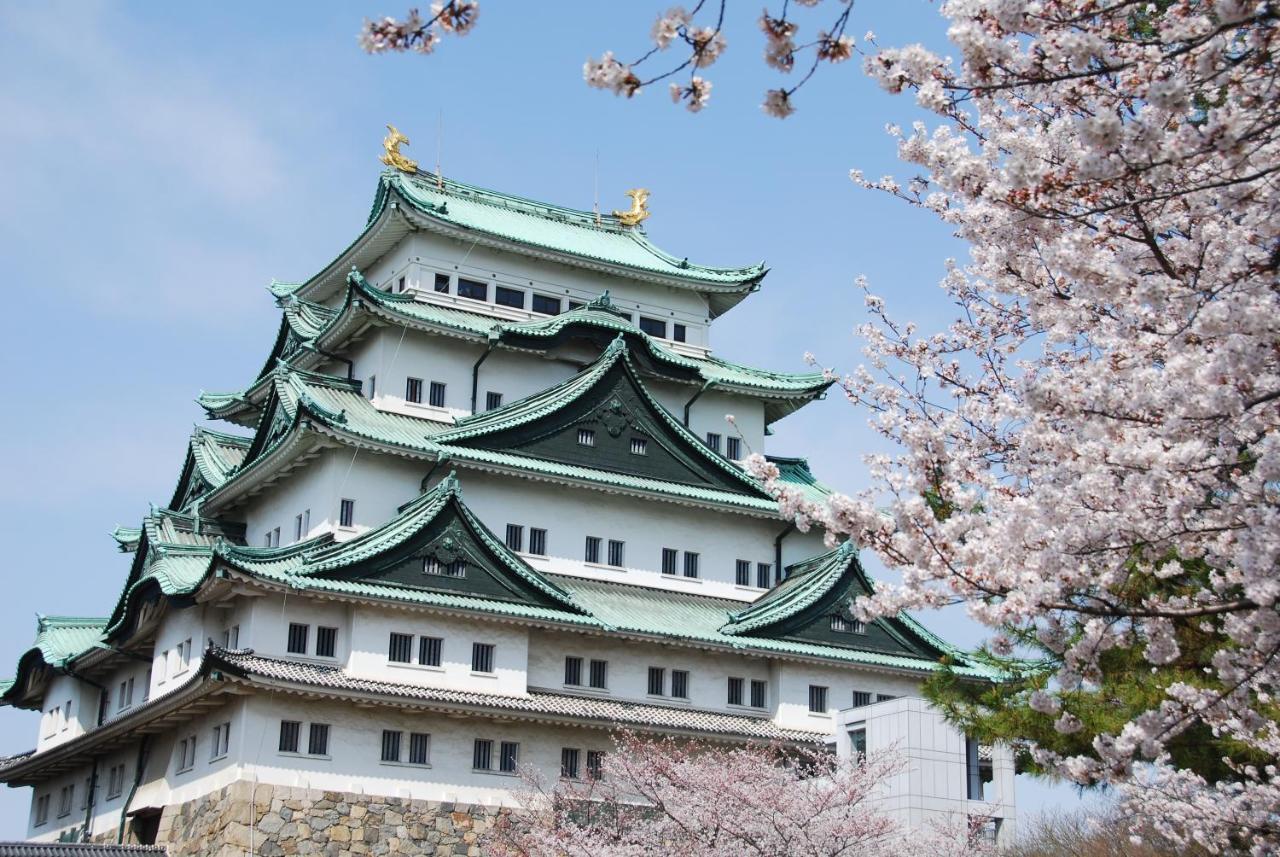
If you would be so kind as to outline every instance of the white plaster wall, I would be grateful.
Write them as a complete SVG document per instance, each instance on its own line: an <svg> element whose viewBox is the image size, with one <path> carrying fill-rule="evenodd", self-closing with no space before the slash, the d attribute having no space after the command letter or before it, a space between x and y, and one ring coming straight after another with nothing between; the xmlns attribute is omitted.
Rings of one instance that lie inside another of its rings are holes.
<svg viewBox="0 0 1280 857"><path fill-rule="evenodd" d="M728 453L725 440L732 435L742 437L742 458L754 452L763 453L766 445L763 401L751 397L721 392L713 388L698 396L690 408L689 430L698 438L705 441L707 433L713 432L721 435L720 454ZM685 405L698 393L699 387L652 380L648 386L655 398L667 408L677 421L683 422ZM731 425L725 419L726 415L733 415L736 423Z"/></svg>
<svg viewBox="0 0 1280 857"><path fill-rule="evenodd" d="M40 751L56 746L79 735L96 724L98 689L67 675L53 674L43 698L41 714L39 718L36 748Z"/></svg>
<svg viewBox="0 0 1280 857"><path fill-rule="evenodd" d="M547 529L547 557L524 556L534 567L542 571L583 576L718 597L754 600L762 590L735 586L735 561L740 558L756 562L774 563L774 539L785 526L784 522L554 484L467 470L459 472L465 503L502 539L508 522ZM624 540L624 570L584 563L585 541L587 535L603 538L601 558L606 560L608 539ZM681 550L680 574L673 576L660 574L663 547ZM699 552L699 579L683 577L683 551ZM443 468L432 477L433 483L444 477Z"/></svg>
<svg viewBox="0 0 1280 857"><path fill-rule="evenodd" d="M151 668L151 688L149 696L155 698L174 691L188 681L200 665L205 647L209 638L216 636L220 639L222 626L205 628L205 609L199 605L180 609L171 609L166 612L156 632ZM180 659L177 653L178 647L188 639L191 643L189 658ZM114 697L111 708L112 716L116 716Z"/></svg>
<svg viewBox="0 0 1280 857"><path fill-rule="evenodd" d="M331 664L346 664L352 647L352 607L341 602L321 600L307 595L268 595L252 599L250 622L241 625L240 643L242 648L251 648L260 655ZM292 622L310 625L307 654L301 655L287 652L288 627ZM315 652L317 628L322 626L338 628L335 654L333 658L317 657Z"/></svg>
<svg viewBox="0 0 1280 857"><path fill-rule="evenodd" d="M779 690L779 702L776 719L779 725L830 731L836 711L851 706L853 690L896 696L918 695L920 680L910 676L855 666L841 667L795 662L780 662L774 680ZM823 713L811 713L808 709L810 684L828 687L828 710Z"/></svg>

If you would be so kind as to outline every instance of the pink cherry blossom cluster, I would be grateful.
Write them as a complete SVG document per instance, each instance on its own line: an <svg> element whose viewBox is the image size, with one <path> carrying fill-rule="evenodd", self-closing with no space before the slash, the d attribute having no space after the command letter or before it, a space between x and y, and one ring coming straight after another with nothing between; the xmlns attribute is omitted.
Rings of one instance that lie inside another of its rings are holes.
<svg viewBox="0 0 1280 857"><path fill-rule="evenodd" d="M911 181L852 179L935 214L972 246L969 263L950 262L940 288L959 311L950 328L926 335L895 319L862 281L870 321L859 327L866 363L845 375L825 370L898 451L867 458L874 486L818 505L776 482L777 470L757 456L750 463L801 526L821 525L832 542L849 536L901 572L902 581L854 604L861 618L963 601L972 617L993 629L1031 632L1062 661L1051 682L1027 704L1065 734L1083 728L1069 700L1097 689L1104 654L1119 645L1141 649L1157 682L1163 668L1181 658L1180 639L1210 640L1204 683L1161 681L1166 698L1113 733L1097 736L1090 754L1061 758L1037 749L1039 760L1074 782L1118 785L1131 817L1155 824L1162 835L1213 850L1246 845L1259 854L1280 850L1280 777L1274 765L1234 765L1233 776L1216 783L1172 766L1164 746L1191 727L1206 727L1264 759L1280 756L1275 694L1280 688L1280 83L1280 7L1272 2L1178 0L1157 4L1088 0L949 0L942 7L958 57L954 62L918 45L881 51L865 61L867 71L890 92L909 92L942 122L890 129L902 158L921 173Z"/></svg>
<svg viewBox="0 0 1280 857"><path fill-rule="evenodd" d="M615 750L606 754L600 770L587 772L584 779L558 778L550 783L533 768L521 772L528 787L513 818L489 832L484 852L500 855L561 855L568 857L654 857L676 854L692 857L745 857L749 855L857 855L889 857L910 853L956 857L993 855L961 819L935 829L906 830L876 807L876 798L889 779L905 770L902 758L890 752L859 759L840 759L824 751L763 745L713 746L684 740L647 738L624 732L617 736Z"/></svg>
<svg viewBox="0 0 1280 857"><path fill-rule="evenodd" d="M459 36L466 35L476 23L479 3L474 0L449 0L432 3L431 17L424 19L416 8L411 9L402 21L388 16L378 20L366 19L358 36L358 41L362 49L371 54L410 51L425 54L431 53L439 42L441 31Z"/></svg>

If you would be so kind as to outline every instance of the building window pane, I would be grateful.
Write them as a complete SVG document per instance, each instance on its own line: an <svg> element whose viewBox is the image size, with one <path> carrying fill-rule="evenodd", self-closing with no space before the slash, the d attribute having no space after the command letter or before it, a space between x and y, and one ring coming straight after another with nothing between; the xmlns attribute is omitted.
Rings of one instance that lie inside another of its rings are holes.
<svg viewBox="0 0 1280 857"><path fill-rule="evenodd" d="M595 445L595 432L590 429L579 429L577 435L578 444L591 447Z"/></svg>
<svg viewBox="0 0 1280 857"><path fill-rule="evenodd" d="M584 561L588 563L599 563L600 559L601 538L587 535L585 545Z"/></svg>
<svg viewBox="0 0 1280 857"><path fill-rule="evenodd" d="M429 757L430 735L427 733L410 733L409 756L408 760L410 764L425 765L429 763Z"/></svg>
<svg viewBox="0 0 1280 857"><path fill-rule="evenodd" d="M772 566L768 563L757 563L757 587L764 589L770 588L771 583L771 578Z"/></svg>
<svg viewBox="0 0 1280 857"><path fill-rule="evenodd" d="M287 643L287 652L298 654L306 654L308 649L309 625L297 623L290 623L288 630Z"/></svg>
<svg viewBox="0 0 1280 857"><path fill-rule="evenodd" d="M677 559L678 551L670 548L662 548L662 555L661 574L675 575L677 571Z"/></svg>
<svg viewBox="0 0 1280 857"><path fill-rule="evenodd" d="M488 284L459 277L457 284L457 296L479 301L487 301Z"/></svg>
<svg viewBox="0 0 1280 857"><path fill-rule="evenodd" d="M329 736L329 726L326 724L310 723L308 750L309 754L322 756L328 754Z"/></svg>
<svg viewBox="0 0 1280 857"><path fill-rule="evenodd" d="M616 540L609 540L608 545L608 565L621 568L624 564L624 542Z"/></svg>
<svg viewBox="0 0 1280 857"><path fill-rule="evenodd" d="M422 379L416 378L406 378L406 387L405 398L407 402L414 403L422 403L422 390L423 384Z"/></svg>
<svg viewBox="0 0 1280 857"><path fill-rule="evenodd" d="M866 625L859 620L843 615L837 614L831 616L830 628L833 632L847 634L866 634Z"/></svg>
<svg viewBox="0 0 1280 857"><path fill-rule="evenodd" d="M699 554L695 552L686 551L684 555L684 566L683 570L685 578L697 578L699 574Z"/></svg>
<svg viewBox="0 0 1280 857"><path fill-rule="evenodd" d="M495 291L495 304L516 308L524 308L524 293L523 291L502 286L496 286Z"/></svg>
<svg viewBox="0 0 1280 857"><path fill-rule="evenodd" d="M639 320L639 326L642 331L649 335L661 338L666 338L666 322L662 320L641 316Z"/></svg>
<svg viewBox="0 0 1280 857"><path fill-rule="evenodd" d="M863 707L871 704L871 692L854 690L852 693L852 707Z"/></svg>
<svg viewBox="0 0 1280 857"><path fill-rule="evenodd" d="M474 741L473 750L473 769L485 771L490 770L492 766L492 761L493 741L485 739L478 739Z"/></svg>
<svg viewBox="0 0 1280 857"><path fill-rule="evenodd" d="M575 779L579 778L579 750L575 748L562 748L561 765L561 777L571 779Z"/></svg>
<svg viewBox="0 0 1280 857"><path fill-rule="evenodd" d="M398 293L402 293L405 291L406 283L406 277L402 276L398 278L396 290Z"/></svg>
<svg viewBox="0 0 1280 857"><path fill-rule="evenodd" d="M329 627L321 626L317 628L316 646L315 655L318 657L327 657L331 658L336 656L336 641L338 629L334 627Z"/></svg>
<svg viewBox="0 0 1280 857"><path fill-rule="evenodd" d="M281 721L278 748L280 752L286 752L293 753L298 751L300 730L300 721Z"/></svg>
<svg viewBox="0 0 1280 857"><path fill-rule="evenodd" d="M431 381L429 391L429 405L433 407L441 408L445 407L446 395L446 386L443 382Z"/></svg>
<svg viewBox="0 0 1280 857"><path fill-rule="evenodd" d="M352 527L354 519L354 500L350 499L342 499L340 503L339 526L346 527Z"/></svg>
<svg viewBox="0 0 1280 857"><path fill-rule="evenodd" d="M506 529L506 546L510 549L518 552L523 550L524 544L524 526L515 524L507 524Z"/></svg>
<svg viewBox="0 0 1280 857"><path fill-rule="evenodd" d="M423 567L424 573L428 575L461 578L466 578L467 563L465 559L456 559L448 563L443 563L435 557L425 557Z"/></svg>
<svg viewBox="0 0 1280 857"><path fill-rule="evenodd" d="M568 656L565 660L565 673L564 684L571 686L581 686L582 682L582 676L583 658L574 656Z"/></svg>
<svg viewBox="0 0 1280 857"><path fill-rule="evenodd" d="M438 293L448 293L450 289L450 275L442 273L436 273L434 276L434 291Z"/></svg>
<svg viewBox="0 0 1280 857"><path fill-rule="evenodd" d="M516 772L518 764L518 756L519 744L515 742L502 742L500 749L500 771L507 773L512 773Z"/></svg>
<svg viewBox="0 0 1280 857"><path fill-rule="evenodd" d="M721 448L721 434L712 432L708 432L706 436L706 444L714 453L719 453Z"/></svg>
<svg viewBox="0 0 1280 857"><path fill-rule="evenodd" d="M632 438L630 442L630 452L634 455L647 455L647 440L643 438Z"/></svg>
<svg viewBox="0 0 1280 857"><path fill-rule="evenodd" d="M737 560L735 571L735 583L740 586L749 586L751 582L751 565L750 561L744 560Z"/></svg>
<svg viewBox="0 0 1280 857"><path fill-rule="evenodd" d="M300 512L295 518L294 527L294 541L296 542L302 540L303 530L303 517Z"/></svg>
<svg viewBox="0 0 1280 857"><path fill-rule="evenodd" d="M852 754L856 757L865 757L867 748L866 739L866 732L865 728L849 730L848 734L851 745Z"/></svg>
<svg viewBox="0 0 1280 857"><path fill-rule="evenodd" d="M388 660L393 663L409 663L411 658L413 635L391 632L389 639L389 649Z"/></svg>
<svg viewBox="0 0 1280 857"><path fill-rule="evenodd" d="M555 315L561 313L561 299L535 293L532 297L531 309L535 313L549 315Z"/></svg>
<svg viewBox="0 0 1280 857"><path fill-rule="evenodd" d="M755 708L762 708L766 707L766 697L767 685L765 681L761 680L752 680L750 687L750 705Z"/></svg>
<svg viewBox="0 0 1280 857"><path fill-rule="evenodd" d="M877 703L882 702L890 701L896 699L897 696L880 693L876 693L876 699Z"/></svg>
<svg viewBox="0 0 1280 857"><path fill-rule="evenodd" d="M601 779L604 760L604 751L592 751L588 750L586 759L587 775L589 779L596 780Z"/></svg>
<svg viewBox="0 0 1280 857"><path fill-rule="evenodd" d="M502 406L503 396L501 392L496 392L490 391L486 393L486 410L494 410Z"/></svg>
<svg viewBox="0 0 1280 857"><path fill-rule="evenodd" d="M424 636L419 638L418 664L426 666L440 667L442 659L442 638Z"/></svg>
<svg viewBox="0 0 1280 857"><path fill-rule="evenodd" d="M591 688L603 689L607 688L607 672L608 662L604 660L596 660L594 659L590 661L589 674L589 684Z"/></svg>
<svg viewBox="0 0 1280 857"><path fill-rule="evenodd" d="M394 730L383 730L382 734L381 751L381 761L388 762L399 762L400 758L402 733Z"/></svg>
<svg viewBox="0 0 1280 857"><path fill-rule="evenodd" d="M547 533L545 529L531 527L529 531L529 553L534 555L545 556L547 551L546 544L546 539Z"/></svg>
<svg viewBox="0 0 1280 857"><path fill-rule="evenodd" d="M726 455L730 460L741 460L741 438L732 436L726 439Z"/></svg>
<svg viewBox="0 0 1280 857"><path fill-rule="evenodd" d="M660 667L649 667L648 672L648 694L660 696L664 695L665 687L665 669Z"/></svg>
<svg viewBox="0 0 1280 857"><path fill-rule="evenodd" d="M472 672L489 673L493 672L494 666L494 644L473 643Z"/></svg>
<svg viewBox="0 0 1280 857"><path fill-rule="evenodd" d="M730 677L727 683L727 703L730 705L743 705L743 693L744 681L742 678Z"/></svg>
<svg viewBox="0 0 1280 857"><path fill-rule="evenodd" d="M815 713L826 713L828 709L827 702L828 688L824 686L809 685L809 711Z"/></svg>
<svg viewBox="0 0 1280 857"><path fill-rule="evenodd" d="M673 327L672 339L679 342L685 342L687 338L687 330L685 325L674 322Z"/></svg>
<svg viewBox="0 0 1280 857"><path fill-rule="evenodd" d="M688 680L689 672L682 670L673 670L671 676L671 695L673 698L688 699Z"/></svg>

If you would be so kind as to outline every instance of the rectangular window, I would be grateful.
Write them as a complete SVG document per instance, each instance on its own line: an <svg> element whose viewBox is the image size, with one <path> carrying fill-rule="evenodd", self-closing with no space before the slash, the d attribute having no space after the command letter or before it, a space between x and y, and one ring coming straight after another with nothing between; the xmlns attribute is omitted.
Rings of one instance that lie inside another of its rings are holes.
<svg viewBox="0 0 1280 857"><path fill-rule="evenodd" d="M850 741L852 754L856 757L865 757L867 749L866 736L866 728L850 729L848 733Z"/></svg>
<svg viewBox="0 0 1280 857"><path fill-rule="evenodd" d="M495 291L495 304L510 307L523 309L525 293L520 290L502 286L496 286Z"/></svg>
<svg viewBox="0 0 1280 857"><path fill-rule="evenodd" d="M309 632L310 626L306 624L294 623L290 623L288 630L287 645L287 652L298 654L307 654L308 648Z"/></svg>
<svg viewBox="0 0 1280 857"><path fill-rule="evenodd" d="M809 711L813 713L826 713L828 709L827 703L828 693L828 688L824 686L810 685L808 695Z"/></svg>
<svg viewBox="0 0 1280 857"><path fill-rule="evenodd" d="M647 455L647 440L643 438L638 438L632 437L630 443L630 452L634 455Z"/></svg>
<svg viewBox="0 0 1280 857"><path fill-rule="evenodd" d="M770 588L772 567L770 563L757 563L757 585L759 588L766 589Z"/></svg>
<svg viewBox="0 0 1280 857"><path fill-rule="evenodd" d="M651 336L662 338L666 338L667 333L666 328L666 322L662 320L641 316L639 320L639 326L642 331Z"/></svg>
<svg viewBox="0 0 1280 857"><path fill-rule="evenodd" d="M608 662L605 660L598 660L594 659L590 661L589 670L589 686L598 689L607 689L607 674Z"/></svg>
<svg viewBox="0 0 1280 857"><path fill-rule="evenodd" d="M105 796L108 800L116 798L122 794L124 781L124 773L125 769L123 764L113 766L109 769L106 794Z"/></svg>
<svg viewBox="0 0 1280 857"><path fill-rule="evenodd" d="M494 644L473 643L472 668L472 672L487 673L492 673L494 670Z"/></svg>
<svg viewBox="0 0 1280 857"><path fill-rule="evenodd" d="M438 293L449 293L451 276L443 273L435 273L434 278L434 291Z"/></svg>
<svg viewBox="0 0 1280 857"><path fill-rule="evenodd" d="M677 563L678 551L670 548L662 548L662 554L661 573L667 575L675 575L677 572Z"/></svg>
<svg viewBox="0 0 1280 857"><path fill-rule="evenodd" d="M93 785L93 777L85 778L84 787L81 793L80 810L84 810L88 808L89 800Z"/></svg>
<svg viewBox="0 0 1280 857"><path fill-rule="evenodd" d="M488 288L488 284L459 277L457 283L457 296L479 301L487 301Z"/></svg>
<svg viewBox="0 0 1280 857"><path fill-rule="evenodd" d="M648 694L658 696L665 695L665 669L660 667L648 667Z"/></svg>
<svg viewBox="0 0 1280 857"><path fill-rule="evenodd" d="M400 760L402 732L394 730L383 730L382 734L381 749L381 761L386 762L394 762L398 763Z"/></svg>
<svg viewBox="0 0 1280 857"><path fill-rule="evenodd" d="M419 638L418 659L419 665L435 667L441 666L442 658L442 638L423 636Z"/></svg>
<svg viewBox="0 0 1280 857"><path fill-rule="evenodd" d="M317 631L315 653L316 657L332 658L336 656L336 642L338 629L335 627L318 626Z"/></svg>
<svg viewBox="0 0 1280 857"><path fill-rule="evenodd" d="M348 528L353 527L354 515L354 500L350 499L342 499L340 502L339 526Z"/></svg>
<svg viewBox="0 0 1280 857"><path fill-rule="evenodd" d="M389 639L388 661L394 663L410 663L413 641L412 635L395 632L390 632Z"/></svg>
<svg viewBox="0 0 1280 857"><path fill-rule="evenodd" d="M446 564L434 557L425 557L423 567L424 573L429 575L460 578L466 578L467 561L460 558Z"/></svg>
<svg viewBox="0 0 1280 857"><path fill-rule="evenodd" d="M570 686L581 686L582 682L582 676L583 658L574 656L567 656L565 661L564 684Z"/></svg>
<svg viewBox="0 0 1280 857"><path fill-rule="evenodd" d="M298 752L301 722L286 720L281 722L278 749L281 752L294 753Z"/></svg>
<svg viewBox="0 0 1280 857"><path fill-rule="evenodd" d="M840 614L830 616L830 627L833 632L847 634L866 634L866 627L862 621Z"/></svg>
<svg viewBox="0 0 1280 857"><path fill-rule="evenodd" d="M515 524L506 524L506 546L512 550L519 552L523 550L524 544L524 526Z"/></svg>
<svg viewBox="0 0 1280 857"><path fill-rule="evenodd" d="M580 775L579 760L579 750L575 748L562 748L561 761L561 768L560 777L570 779L578 779Z"/></svg>
<svg viewBox="0 0 1280 857"><path fill-rule="evenodd" d="M486 410L494 410L502 406L503 396L501 392L490 391L486 393Z"/></svg>
<svg viewBox="0 0 1280 857"><path fill-rule="evenodd" d="M406 384L405 399L407 402L420 404L422 400L423 381L419 378L413 378L411 377L406 379Z"/></svg>
<svg viewBox="0 0 1280 857"><path fill-rule="evenodd" d="M303 515L303 531L304 535L309 534L311 528L310 525L310 508L304 510Z"/></svg>
<svg viewBox="0 0 1280 857"><path fill-rule="evenodd" d="M688 699L688 681L689 673L684 670L672 670L671 677L671 697L681 699Z"/></svg>
<svg viewBox="0 0 1280 857"><path fill-rule="evenodd" d="M212 737L211 756L211 760L220 758L227 755L229 750L229 742L231 726L231 722L227 722L214 727Z"/></svg>
<svg viewBox="0 0 1280 857"><path fill-rule="evenodd" d="M854 690L852 693L852 707L863 707L871 704L872 696L870 692Z"/></svg>
<svg viewBox="0 0 1280 857"><path fill-rule="evenodd" d="M726 457L732 460L739 460L742 458L741 453L741 438L734 436L726 438Z"/></svg>
<svg viewBox="0 0 1280 857"><path fill-rule="evenodd" d="M425 765L429 764L430 735L427 733L410 733L409 750L408 763L416 765Z"/></svg>
<svg viewBox="0 0 1280 857"><path fill-rule="evenodd" d="M686 342L687 338L687 330L685 325L677 323L673 323L673 327L672 340L680 342Z"/></svg>
<svg viewBox="0 0 1280 857"><path fill-rule="evenodd" d="M625 545L623 541L613 540L609 540L608 545L608 565L615 567L622 567L624 564L624 549Z"/></svg>
<svg viewBox="0 0 1280 857"><path fill-rule="evenodd" d="M552 297L534 293L532 297L531 309L535 313L549 315L558 315L561 311L561 299L557 297Z"/></svg>
<svg viewBox="0 0 1280 857"><path fill-rule="evenodd" d="M431 381L429 391L429 405L438 408L444 408L446 401L446 384L442 382Z"/></svg>
<svg viewBox="0 0 1280 857"><path fill-rule="evenodd" d="M697 578L699 575L699 554L695 552L687 551L684 554L683 571L685 578Z"/></svg>
<svg viewBox="0 0 1280 857"><path fill-rule="evenodd" d="M370 375L367 382L365 391L367 398L371 401L375 400L377 387L377 380L375 375Z"/></svg>
<svg viewBox="0 0 1280 857"><path fill-rule="evenodd" d="M579 445L591 447L595 446L595 433L592 429L579 428L577 435L577 440Z"/></svg>
<svg viewBox="0 0 1280 857"><path fill-rule="evenodd" d="M599 563L600 559L601 538L587 535L585 545L584 561L588 563Z"/></svg>
<svg viewBox="0 0 1280 857"><path fill-rule="evenodd" d="M896 699L898 696L879 693L876 696L877 703L882 702L890 701Z"/></svg>
<svg viewBox="0 0 1280 857"><path fill-rule="evenodd" d="M303 517L300 512L295 518L294 527L294 541L297 542L302 540L303 532Z"/></svg>
<svg viewBox="0 0 1280 857"><path fill-rule="evenodd" d="M311 723L309 731L308 754L313 755L324 756L328 754L330 726L326 724Z"/></svg>
<svg viewBox="0 0 1280 857"><path fill-rule="evenodd" d="M966 737L966 767L967 797L971 800L985 800L986 785L994 780L993 759L990 746L982 745L977 739Z"/></svg>
<svg viewBox="0 0 1280 857"><path fill-rule="evenodd" d="M594 751L588 750L586 756L587 777L592 780L597 780L601 779L604 760L604 751Z"/></svg>
<svg viewBox="0 0 1280 857"><path fill-rule="evenodd" d="M544 529L531 527L529 531L529 547L528 552L534 555L545 556L547 552L546 543L547 531Z"/></svg>
<svg viewBox="0 0 1280 857"><path fill-rule="evenodd" d="M263 544L264 547L269 548L272 546L272 537L271 532L269 529L265 534Z"/></svg>
<svg viewBox="0 0 1280 857"><path fill-rule="evenodd" d="M402 276L398 278L397 287L397 292L402 294L405 290L406 284L406 278Z"/></svg>
<svg viewBox="0 0 1280 857"><path fill-rule="evenodd" d="M41 825L47 823L49 814L50 795L46 794L37 798L35 808L35 825Z"/></svg>
<svg viewBox="0 0 1280 857"><path fill-rule="evenodd" d="M729 677L727 684L727 703L730 705L743 705L743 699L744 679L736 677Z"/></svg>
<svg viewBox="0 0 1280 857"><path fill-rule="evenodd" d="M118 686L117 701L117 710L122 711L128 707L129 703L126 699L127 681L121 681ZM55 732L58 726L57 720L61 717L61 708L60 706L55 710L59 713L55 717Z"/></svg>
<svg viewBox="0 0 1280 857"><path fill-rule="evenodd" d="M275 527L272 532L272 547L280 547L281 527Z"/></svg>
<svg viewBox="0 0 1280 857"><path fill-rule="evenodd" d="M500 771L507 773L515 773L518 765L518 758L519 744L515 742L504 742L501 743L500 752Z"/></svg>
<svg viewBox="0 0 1280 857"><path fill-rule="evenodd" d="M750 684L750 706L756 708L765 708L767 697L767 683L762 680L752 680Z"/></svg>
<svg viewBox="0 0 1280 857"><path fill-rule="evenodd" d="M476 739L473 746L473 769L482 771L486 771L492 769L493 741L486 739Z"/></svg>
<svg viewBox="0 0 1280 857"><path fill-rule="evenodd" d="M72 808L74 793L74 785L70 786L65 786L61 788L58 812L58 817L63 817L69 815Z"/></svg>
<svg viewBox="0 0 1280 857"><path fill-rule="evenodd" d="M721 448L721 434L712 432L708 432L706 435L706 444L714 453L719 453Z"/></svg>
<svg viewBox="0 0 1280 857"><path fill-rule="evenodd" d="M743 586L751 586L751 562L746 560L736 560L735 579L736 585Z"/></svg>

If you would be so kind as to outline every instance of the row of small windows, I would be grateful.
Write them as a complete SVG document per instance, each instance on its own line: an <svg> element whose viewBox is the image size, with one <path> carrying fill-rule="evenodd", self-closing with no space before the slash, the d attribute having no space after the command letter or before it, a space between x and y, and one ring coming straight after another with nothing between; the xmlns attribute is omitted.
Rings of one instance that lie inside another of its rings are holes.
<svg viewBox="0 0 1280 857"><path fill-rule="evenodd" d="M763 680L751 679L748 685L746 680L740 677L729 677L727 681L727 704L734 706L746 706L762 709L767 706L767 682ZM743 693L749 689L749 697Z"/></svg>
<svg viewBox="0 0 1280 857"><path fill-rule="evenodd" d="M293 539L295 543L302 540L310 530L310 509L308 508L295 516L293 528ZM264 546L269 548L281 546L281 527L275 527L264 534Z"/></svg>
<svg viewBox="0 0 1280 857"><path fill-rule="evenodd" d="M443 638L423 635L417 636L399 632L391 632L389 636L388 659L389 663L408 664L415 663L420 666L442 667ZM475 642L472 647L471 671L477 673L492 674L495 670L495 646L491 644Z"/></svg>
<svg viewBox="0 0 1280 857"><path fill-rule="evenodd" d="M565 657L564 684L570 687L589 687L593 689L607 689L608 683L608 664L607 660L591 659L588 664L581 656L569 656ZM584 686L584 664L588 667L586 674L587 682Z"/></svg>
<svg viewBox="0 0 1280 857"><path fill-rule="evenodd" d="M447 383L438 381L431 381L426 385L427 395L427 405L438 408L446 408ZM420 378L406 377L404 401L415 404L422 404L423 398L424 380ZM495 410L503 404L503 393L494 391L486 392L485 406L486 410ZM363 386L367 398L372 401L377 397L377 375L370 375Z"/></svg>
<svg viewBox="0 0 1280 857"><path fill-rule="evenodd" d="M667 324L665 320L640 315L639 326L642 331L652 336L683 342L687 341L687 328L684 324L672 323L669 338ZM545 315L557 315L565 310L565 302L560 298L534 292L530 294L528 309L533 313ZM488 302L488 283L458 276L456 290L456 296L482 302ZM494 284L494 304L519 309L526 309L525 290ZM452 276L442 273L435 273L433 287L435 293L450 294ZM582 303L569 300L566 306L570 310L582 307ZM399 291L404 290L404 277L398 280ZM629 322L633 320L631 313L624 313Z"/></svg>
<svg viewBox="0 0 1280 857"><path fill-rule="evenodd" d="M675 576L678 572L680 552L671 548L662 548L661 574ZM683 555L683 576L696 579L699 575L699 568L700 554L690 551L685 551Z"/></svg>
<svg viewBox="0 0 1280 857"><path fill-rule="evenodd" d="M735 562L735 585L747 587L752 586L752 561L740 559ZM755 563L755 586L762 589L767 589L771 586L772 564L768 563Z"/></svg>
<svg viewBox="0 0 1280 857"><path fill-rule="evenodd" d="M607 540L607 565L613 567L623 567L625 558L625 542L618 540ZM592 536L587 536L585 542L584 561L593 564L601 564L601 549L603 541L600 537Z"/></svg>
<svg viewBox="0 0 1280 857"><path fill-rule="evenodd" d="M546 556L547 552L547 532L544 528L528 527L528 553L533 555ZM525 552L525 526L517 524L507 524L506 531L506 546L515 552Z"/></svg>
<svg viewBox="0 0 1280 857"><path fill-rule="evenodd" d="M670 670L670 684L668 693L667 677L668 669L661 667L652 667L648 668L648 680L647 693L651 696L669 696L676 699L689 699L689 672L684 670Z"/></svg>
<svg viewBox="0 0 1280 857"><path fill-rule="evenodd" d="M562 748L561 757L561 777L569 779L581 779L580 761L583 753L577 748ZM587 780L598 780L602 778L604 758L604 751L590 750L585 752Z"/></svg>
<svg viewBox="0 0 1280 857"><path fill-rule="evenodd" d="M726 440L725 453L729 459L736 460L741 459L741 438L731 436ZM594 430L586 428L579 428L577 434L577 441L580 446L592 447L596 446L596 434ZM647 455L647 439L633 436L630 441L630 452L635 455ZM722 435L718 433L707 433L706 438L706 445L714 452L719 454L721 450Z"/></svg>
<svg viewBox="0 0 1280 857"><path fill-rule="evenodd" d="M311 625L302 623L289 623L286 645L286 651L293 654L310 655L321 658L336 658L338 628L327 626L317 626L314 644L314 650L310 650L311 630Z"/></svg>
<svg viewBox="0 0 1280 857"><path fill-rule="evenodd" d="M282 753L327 757L329 752L330 725L322 723L308 723L304 734L303 721L282 720L280 726L278 751ZM301 742L305 734L306 740L305 745ZM301 750L304 745L306 750Z"/></svg>

